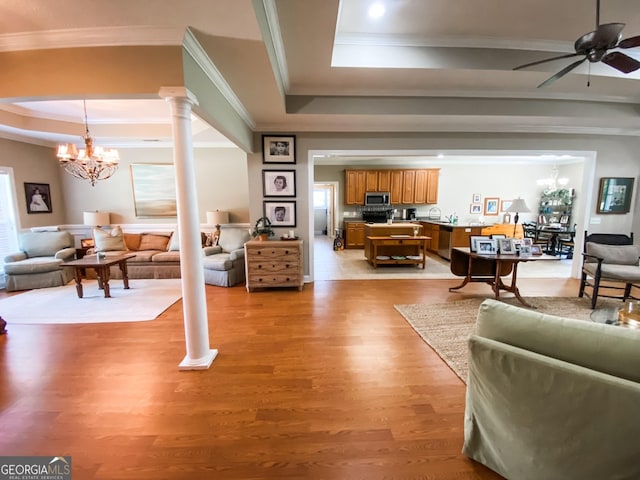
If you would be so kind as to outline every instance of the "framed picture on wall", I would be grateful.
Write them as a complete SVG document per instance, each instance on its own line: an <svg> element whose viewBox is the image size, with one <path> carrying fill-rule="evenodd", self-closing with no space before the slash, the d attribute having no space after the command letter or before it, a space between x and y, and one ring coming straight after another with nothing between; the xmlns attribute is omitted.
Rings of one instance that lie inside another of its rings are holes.
<svg viewBox="0 0 640 480"><path fill-rule="evenodd" d="M273 227L296 227L296 201L264 201L264 216L269 218Z"/></svg>
<svg viewBox="0 0 640 480"><path fill-rule="evenodd" d="M470 213L473 214L482 214L482 204L478 203L476 204L470 204Z"/></svg>
<svg viewBox="0 0 640 480"><path fill-rule="evenodd" d="M629 212L634 182L634 178L604 177L600 179L600 187L598 196L597 213L604 214L624 214Z"/></svg>
<svg viewBox="0 0 640 480"><path fill-rule="evenodd" d="M272 136L263 135L263 163L287 163L294 164L296 163L295 150L295 136L291 135L287 136L283 135L270 135Z"/></svg>
<svg viewBox="0 0 640 480"><path fill-rule="evenodd" d="M133 197L136 217L140 218L157 217L177 217L177 199L175 185L175 170L173 164L150 164L131 164L130 167L133 190Z"/></svg>
<svg viewBox="0 0 640 480"><path fill-rule="evenodd" d="M39 183L30 183L24 182L27 210L27 214L48 213L52 213L52 207L50 189L49 184Z"/></svg>
<svg viewBox="0 0 640 480"><path fill-rule="evenodd" d="M472 203L474 204L481 203L481 194L478 193L474 193L472 196Z"/></svg>
<svg viewBox="0 0 640 480"><path fill-rule="evenodd" d="M265 197L272 197L276 196L281 197L295 197L296 193L295 170L263 170L263 191Z"/></svg>
<svg viewBox="0 0 640 480"><path fill-rule="evenodd" d="M486 197L484 201L484 214L488 216L497 216L499 213L498 208L499 210L499 205L500 199L492 197Z"/></svg>

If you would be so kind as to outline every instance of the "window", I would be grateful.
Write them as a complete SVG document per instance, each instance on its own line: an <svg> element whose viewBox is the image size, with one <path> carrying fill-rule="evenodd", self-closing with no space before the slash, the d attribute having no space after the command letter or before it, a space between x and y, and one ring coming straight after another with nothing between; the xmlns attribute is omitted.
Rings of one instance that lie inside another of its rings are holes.
<svg viewBox="0 0 640 480"><path fill-rule="evenodd" d="M4 263L2 260L5 256L18 250L17 231L17 222L15 204L16 206L13 184L13 174L12 169L5 167L0 167L0 288L4 288L5 284L4 275Z"/></svg>

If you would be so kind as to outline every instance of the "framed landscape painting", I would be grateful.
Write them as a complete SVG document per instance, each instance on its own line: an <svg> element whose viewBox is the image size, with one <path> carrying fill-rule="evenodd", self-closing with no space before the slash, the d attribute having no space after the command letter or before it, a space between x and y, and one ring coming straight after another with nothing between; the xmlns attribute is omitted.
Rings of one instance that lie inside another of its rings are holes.
<svg viewBox="0 0 640 480"><path fill-rule="evenodd" d="M175 183L175 173L173 164L131 164L131 173L135 211L136 217L140 218L157 217L177 217L177 205Z"/></svg>

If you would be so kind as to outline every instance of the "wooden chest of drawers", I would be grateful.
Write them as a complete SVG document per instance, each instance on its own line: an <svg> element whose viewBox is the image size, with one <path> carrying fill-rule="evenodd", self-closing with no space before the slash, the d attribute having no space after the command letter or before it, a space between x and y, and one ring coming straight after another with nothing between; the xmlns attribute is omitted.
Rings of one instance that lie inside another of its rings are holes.
<svg viewBox="0 0 640 480"><path fill-rule="evenodd" d="M302 291L304 281L303 268L303 244L302 240L288 241L262 241L252 240L245 243L246 288L250 292L256 288L295 287Z"/></svg>

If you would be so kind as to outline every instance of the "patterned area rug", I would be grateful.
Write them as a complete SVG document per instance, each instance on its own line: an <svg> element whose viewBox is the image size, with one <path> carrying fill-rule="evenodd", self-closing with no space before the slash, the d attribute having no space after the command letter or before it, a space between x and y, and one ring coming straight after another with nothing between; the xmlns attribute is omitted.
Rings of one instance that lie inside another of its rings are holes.
<svg viewBox="0 0 640 480"><path fill-rule="evenodd" d="M460 378L466 383L467 373L467 339L474 331L476 318L479 307L484 298L473 298L449 303L435 304L416 304L394 305L395 309L401 314L414 329L435 351ZM537 307L536 311L559 316L584 320L588 320L591 313L590 302L587 298L543 297L527 297L525 301ZM598 308L609 306L620 306L622 302L598 300ZM503 298L503 302L517 306L523 306L514 298Z"/></svg>

